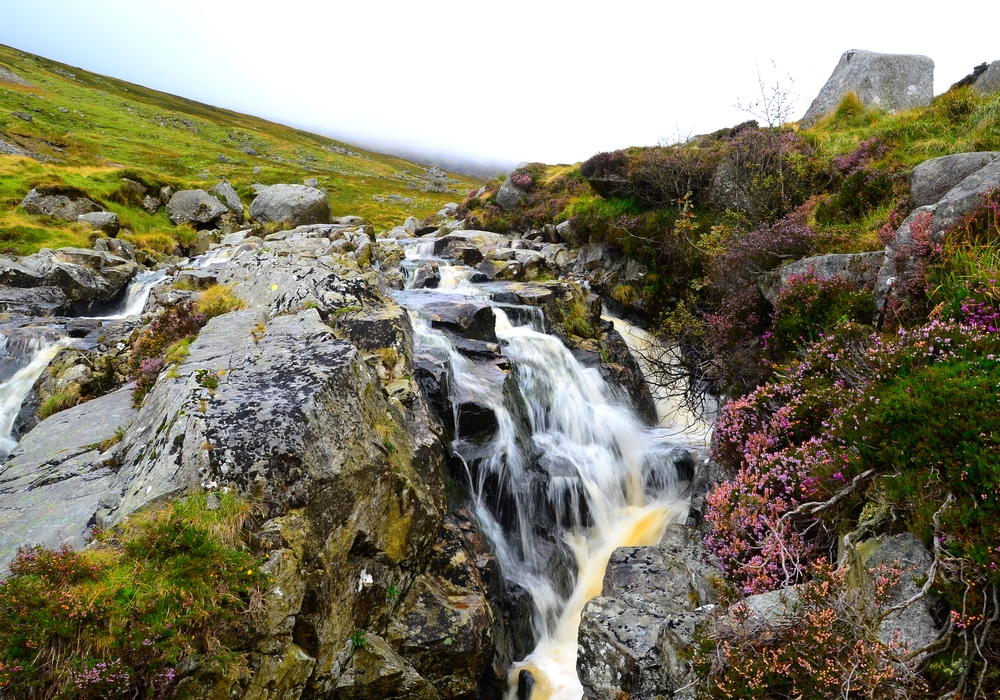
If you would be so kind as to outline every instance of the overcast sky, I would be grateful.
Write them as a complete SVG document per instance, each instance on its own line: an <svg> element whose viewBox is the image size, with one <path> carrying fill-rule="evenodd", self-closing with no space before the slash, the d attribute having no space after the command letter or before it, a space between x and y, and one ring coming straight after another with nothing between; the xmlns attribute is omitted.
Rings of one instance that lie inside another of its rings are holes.
<svg viewBox="0 0 1000 700"><path fill-rule="evenodd" d="M995 40L1000 4L987 0L941 4L933 13L897 2L840 0L834 3L697 1L609 2L531 0L402 2L369 0L311 2L292 0L271 3L176 0L149 2L114 0L3 0L0 42L79 67L218 106L252 114L379 150L409 149L485 162L576 162L600 151L715 130L749 118L734 105L752 101L758 93L757 65L768 86L791 75L799 98L793 117L801 116L846 49L858 48L890 53L920 53L935 60L935 93L941 93L980 62L1000 59L1000 45Z"/></svg>

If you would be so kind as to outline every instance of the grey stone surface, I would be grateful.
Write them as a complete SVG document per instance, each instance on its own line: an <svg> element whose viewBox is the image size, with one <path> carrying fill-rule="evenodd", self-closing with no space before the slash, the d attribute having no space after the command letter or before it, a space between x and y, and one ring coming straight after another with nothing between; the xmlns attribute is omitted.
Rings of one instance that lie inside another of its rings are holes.
<svg viewBox="0 0 1000 700"><path fill-rule="evenodd" d="M883 251L852 254L831 254L811 257L796 261L764 274L758 280L758 287L762 294L773 305L780 294L787 286L792 276L807 276L823 280L837 278L849 281L858 289L873 289L884 257Z"/></svg>
<svg viewBox="0 0 1000 700"><path fill-rule="evenodd" d="M111 212L90 212L92 213L82 214L77 217L78 223L84 224L89 226L96 230L102 231L111 237L116 237L121 228L121 224L116 213Z"/></svg>
<svg viewBox="0 0 1000 700"><path fill-rule="evenodd" d="M866 107L882 109L892 112L929 105L933 97L933 61L924 55L884 54L861 50L851 50L844 53L830 77L810 106L800 122L803 127L809 126L820 118L836 109L843 97L853 91Z"/></svg>
<svg viewBox="0 0 1000 700"><path fill-rule="evenodd" d="M497 204L505 211L511 211L527 196L525 191L515 186L508 177L503 183L497 193L496 198Z"/></svg>
<svg viewBox="0 0 1000 700"><path fill-rule="evenodd" d="M910 197L912 205L916 207L935 204L950 190L972 174L1000 157L1000 152L991 152L987 151L955 154L927 160L916 166L910 174Z"/></svg>
<svg viewBox="0 0 1000 700"><path fill-rule="evenodd" d="M867 547L861 547L861 564L867 569L883 566L899 566L903 571L899 583L893 588L888 602L890 606L901 604L918 594L933 562L933 555L910 532L881 539L876 543L869 542ZM926 596L901 610L893 613L884 619L878 631L879 638L886 644L896 640L912 651L925 647L937 639L941 631L935 621L932 613L934 598Z"/></svg>
<svg viewBox="0 0 1000 700"><path fill-rule="evenodd" d="M648 700L675 696L675 692L690 683L692 668L684 653L692 646L695 626L704 618L707 608L700 607L716 600L709 579L719 574L718 569L704 562L704 550L697 531L677 524L669 526L659 546L616 549L609 562L601 597L594 598L584 607L579 634L578 673L587 699L625 697Z"/></svg>
<svg viewBox="0 0 1000 700"><path fill-rule="evenodd" d="M250 218L262 223L275 222L284 222L291 227L307 224L331 223L331 211L326 195L319 190L302 185L286 184L279 184L271 186L257 194L250 207Z"/></svg>
<svg viewBox="0 0 1000 700"><path fill-rule="evenodd" d="M162 205L162 202L156 197L147 194L143 197L141 205L146 212L150 214L155 214Z"/></svg>
<svg viewBox="0 0 1000 700"><path fill-rule="evenodd" d="M113 487L114 473L110 460L115 447L102 454L99 444L114 437L116 431L127 426L136 416L129 386L115 392L63 411L41 422L21 440L7 462L0 466L0 578L19 546L38 544L56 548L64 544L81 547L97 510L117 496Z"/></svg>
<svg viewBox="0 0 1000 700"><path fill-rule="evenodd" d="M70 302L82 302L85 306L94 303L108 303L114 300L138 269L136 264L102 251L74 248L64 248L56 250L43 249L34 255L18 258L0 256L0 285L15 287L59 287Z"/></svg>
<svg viewBox="0 0 1000 700"><path fill-rule="evenodd" d="M21 207L29 214L51 216L55 218L76 222L79 215L100 211L101 207L85 197L76 195L69 195L37 188L30 191L21 203Z"/></svg>
<svg viewBox="0 0 1000 700"><path fill-rule="evenodd" d="M31 157L35 157L35 155L17 145L7 142L0 138L0 155L9 155Z"/></svg>
<svg viewBox="0 0 1000 700"><path fill-rule="evenodd" d="M214 222L230 210L215 197L200 189L193 190L183 190L173 193L166 205L167 212L172 222L176 225L187 223L204 225Z"/></svg>
<svg viewBox="0 0 1000 700"><path fill-rule="evenodd" d="M17 74L12 70L6 66L0 65L0 82L3 82L29 88L35 87L32 84Z"/></svg>
<svg viewBox="0 0 1000 700"><path fill-rule="evenodd" d="M991 161L983 167L975 171L952 188L938 201L933 215L932 236L939 241L946 230L951 228L960 218L972 213L983 200L987 193L1000 186L1000 158Z"/></svg>
<svg viewBox="0 0 1000 700"><path fill-rule="evenodd" d="M976 81L973 86L973 90L981 94L991 94L1000 91L1000 60L991 62L986 70Z"/></svg>
<svg viewBox="0 0 1000 700"><path fill-rule="evenodd" d="M43 286L27 288L20 288L0 286L0 313L7 313L31 316L50 316L63 315L69 311L70 303L66 296L59 287L49 286Z"/></svg>
<svg viewBox="0 0 1000 700"><path fill-rule="evenodd" d="M225 201L226 207L235 215L237 224L244 223L244 210L243 205L236 191L228 181L224 180L215 185L211 191L221 196Z"/></svg>
<svg viewBox="0 0 1000 700"><path fill-rule="evenodd" d="M406 296L407 302L418 308L430 317L434 326L451 331L463 337L497 343L495 328L495 316L489 303L474 297L448 293L422 292Z"/></svg>
<svg viewBox="0 0 1000 700"><path fill-rule="evenodd" d="M908 275L916 259L914 255L908 255L902 265L897 265L897 252L906 250L914 244L911 228L916 224L921 225L925 224L929 227L935 210L935 206L923 206L913 210L897 229L891 242L886 246L876 280L875 295L875 310L876 320L882 317L886 310L886 305L894 291L898 287L900 275Z"/></svg>

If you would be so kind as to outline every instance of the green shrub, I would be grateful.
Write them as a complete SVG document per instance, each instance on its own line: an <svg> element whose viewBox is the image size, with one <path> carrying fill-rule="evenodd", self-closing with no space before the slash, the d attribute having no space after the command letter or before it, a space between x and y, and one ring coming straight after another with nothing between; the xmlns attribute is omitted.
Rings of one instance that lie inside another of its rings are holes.
<svg viewBox="0 0 1000 700"><path fill-rule="evenodd" d="M774 361L782 359L796 346L815 341L825 332L829 332L838 325L847 322L870 323L874 306L872 291L858 288L853 282L839 278L825 280L807 276L792 276L776 301L771 330L763 336Z"/></svg>

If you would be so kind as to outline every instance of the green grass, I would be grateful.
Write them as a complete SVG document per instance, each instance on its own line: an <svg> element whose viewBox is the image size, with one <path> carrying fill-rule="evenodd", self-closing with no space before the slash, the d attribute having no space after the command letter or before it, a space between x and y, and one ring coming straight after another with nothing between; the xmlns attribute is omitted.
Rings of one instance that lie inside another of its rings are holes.
<svg viewBox="0 0 1000 700"><path fill-rule="evenodd" d="M26 254L44 246L88 245L87 234L66 223L30 217L19 210L19 203L30 189L43 184L78 187L115 213L136 234L139 245L158 236L175 236L176 230L162 210L151 216L124 195L121 177L128 177L157 187L208 188L224 177L230 181L248 207L253 197L252 184L299 183L312 176L327 190L334 216L359 214L379 231L400 224L406 216L427 217L448 201L460 201L466 190L480 187L481 180L457 175L456 193L433 193L408 189L406 171L414 175L424 173L423 167L401 158L365 151L332 139L95 74L0 45L0 61L37 87L31 89L0 83L0 138L51 160L41 163L24 157L0 156L0 248L10 248ZM392 193L414 198L410 205L374 201L373 195L386 196ZM11 115L15 110L33 115L31 123ZM335 153L330 147L350 150L351 154ZM243 148L254 148L260 155L248 155Z"/></svg>

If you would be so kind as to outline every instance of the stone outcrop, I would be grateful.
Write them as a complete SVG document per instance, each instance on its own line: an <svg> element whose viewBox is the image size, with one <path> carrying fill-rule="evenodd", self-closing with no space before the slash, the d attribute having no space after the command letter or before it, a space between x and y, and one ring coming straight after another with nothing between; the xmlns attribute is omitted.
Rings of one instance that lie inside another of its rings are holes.
<svg viewBox="0 0 1000 700"><path fill-rule="evenodd" d="M121 228L121 225L117 215L112 212L91 212L93 213L83 214L77 217L78 223L90 226L93 230L102 232L111 237L116 237Z"/></svg>
<svg viewBox="0 0 1000 700"><path fill-rule="evenodd" d="M34 255L17 258L0 256L0 284L12 288L58 288L65 299L81 310L85 310L111 304L120 294L124 287L137 271L136 263L100 251L76 248L64 248L55 250L43 249ZM47 299L54 304L53 310L65 310L61 295L51 290L37 294L36 299ZM28 299L25 295L11 292L9 298Z"/></svg>
<svg viewBox="0 0 1000 700"><path fill-rule="evenodd" d="M331 223L331 211L326 195L319 190L302 185L288 184L278 184L266 188L255 197L250 207L250 218L261 223L282 222L291 227L310 224Z"/></svg>
<svg viewBox="0 0 1000 700"><path fill-rule="evenodd" d="M526 192L514 185L508 176L501 186L496 196L496 201L502 210L507 211L512 211L526 196Z"/></svg>
<svg viewBox="0 0 1000 700"><path fill-rule="evenodd" d="M54 218L75 222L80 215L102 211L102 207L91 200L83 193L55 188L38 188L30 190L21 203L22 208L27 214L50 216Z"/></svg>
<svg viewBox="0 0 1000 700"><path fill-rule="evenodd" d="M790 279L794 276L827 280L835 278L845 280L857 289L873 289L883 257L883 251L851 254L833 254L814 256L796 261L764 274L758 279L758 287L762 295L773 305L782 291L788 286Z"/></svg>
<svg viewBox="0 0 1000 700"><path fill-rule="evenodd" d="M578 673L587 699L623 697L646 700L662 697L694 697L693 691L685 695L676 691L689 684L692 671L685 652L691 648L695 628L715 601L710 581L719 572L712 565L702 563L704 553L698 533L682 525L670 525L659 546L616 549L608 565L602 595L591 600L584 608L579 634Z"/></svg>
<svg viewBox="0 0 1000 700"><path fill-rule="evenodd" d="M882 319L895 290L912 277L918 259L917 252L919 245L937 244L942 242L950 229L964 217L976 211L988 193L1000 186L1000 158L992 159L987 155L963 154L972 158L957 159L954 163L971 162L976 165L981 157L987 163L967 175L951 188L936 202L915 208L900 225L895 232L892 240L885 249L875 288L875 312L877 321ZM915 230L923 240L915 240ZM930 170L935 170L938 166L928 166Z"/></svg>
<svg viewBox="0 0 1000 700"><path fill-rule="evenodd" d="M975 92L986 95L1000 91L1000 59L989 64L986 69L978 78L973 85L972 88Z"/></svg>
<svg viewBox="0 0 1000 700"><path fill-rule="evenodd" d="M30 88L34 87L32 84L10 69L6 66L0 65L0 82L16 85L21 87Z"/></svg>
<svg viewBox="0 0 1000 700"><path fill-rule="evenodd" d="M929 105L933 97L933 61L924 55L883 54L860 50L852 50L844 53L830 77L799 122L804 127L809 126L822 117L835 110L845 96L854 92L865 107L886 110L892 112Z"/></svg>
<svg viewBox="0 0 1000 700"><path fill-rule="evenodd" d="M244 223L244 210L243 205L236 191L228 181L224 180L214 186L212 191L223 198L226 206L235 217L238 224Z"/></svg>
<svg viewBox="0 0 1000 700"><path fill-rule="evenodd" d="M961 182L967 177L1000 157L1000 152L974 152L955 154L927 160L916 166L909 177L911 206L917 207L935 204L950 190Z"/></svg>

